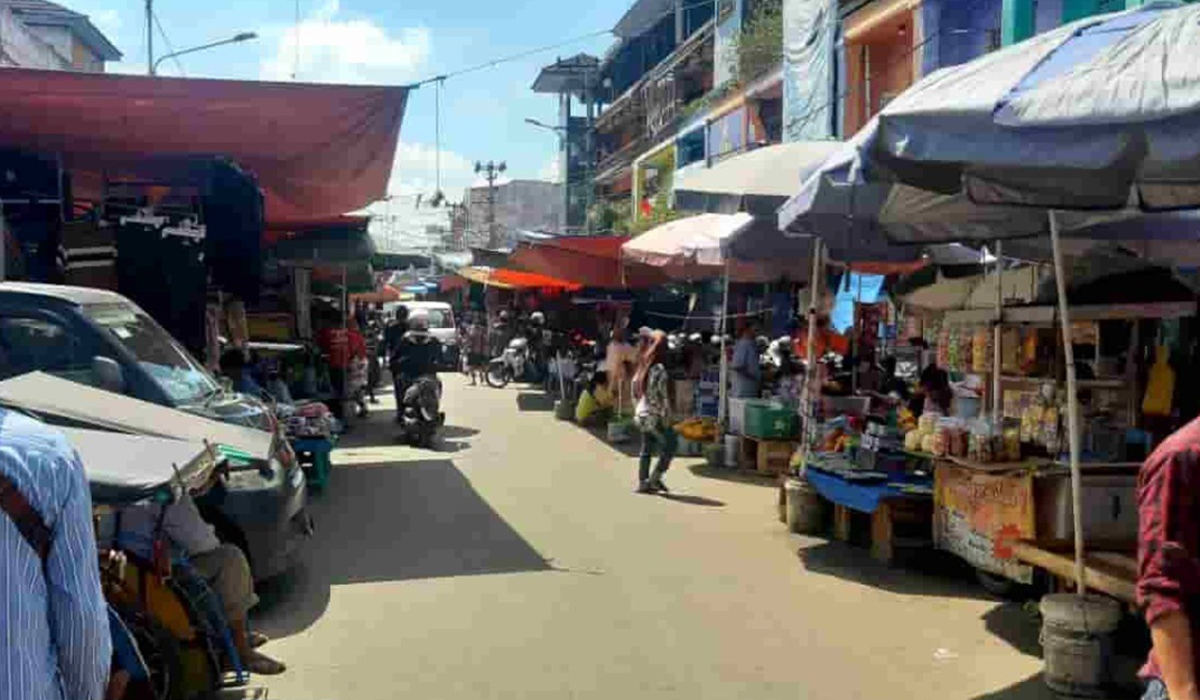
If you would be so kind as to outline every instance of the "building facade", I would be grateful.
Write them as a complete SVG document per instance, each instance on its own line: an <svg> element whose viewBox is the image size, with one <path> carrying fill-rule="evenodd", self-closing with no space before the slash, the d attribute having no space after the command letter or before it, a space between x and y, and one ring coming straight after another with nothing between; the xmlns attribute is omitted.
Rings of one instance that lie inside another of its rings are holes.
<svg viewBox="0 0 1200 700"><path fill-rule="evenodd" d="M469 246L489 246L492 216L494 211L495 231L495 247L511 247L515 242L519 231L559 232L563 205L562 184L537 180L513 180L497 184L493 189L485 185L467 189L464 195L464 204L466 208L466 226L465 237Z"/></svg>
<svg viewBox="0 0 1200 700"><path fill-rule="evenodd" d="M1004 45L1009 45L1073 21L1095 15L1140 7L1146 4L1151 0L1003 0L1002 40ZM1181 0L1188 3L1196 0Z"/></svg>
<svg viewBox="0 0 1200 700"><path fill-rule="evenodd" d="M123 55L90 21L87 16L45 0L0 0L0 66L87 72L104 72L106 62L119 60Z"/></svg>

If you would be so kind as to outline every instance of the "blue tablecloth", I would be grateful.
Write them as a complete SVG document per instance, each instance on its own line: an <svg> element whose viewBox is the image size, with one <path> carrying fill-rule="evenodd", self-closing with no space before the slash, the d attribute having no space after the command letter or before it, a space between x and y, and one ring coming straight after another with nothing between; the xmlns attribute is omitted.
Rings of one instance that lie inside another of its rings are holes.
<svg viewBox="0 0 1200 700"><path fill-rule="evenodd" d="M870 514L877 510L881 501L899 497L911 497L915 494L907 493L897 484L931 486L932 482L927 479L919 479L896 475L885 481L858 483L849 481L836 474L811 466L804 471L809 484L814 488L826 499L834 503L856 511Z"/></svg>

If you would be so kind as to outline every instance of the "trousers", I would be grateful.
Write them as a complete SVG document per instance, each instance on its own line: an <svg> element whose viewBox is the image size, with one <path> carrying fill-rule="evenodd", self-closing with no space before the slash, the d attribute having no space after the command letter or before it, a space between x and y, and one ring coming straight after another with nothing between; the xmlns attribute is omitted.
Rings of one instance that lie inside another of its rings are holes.
<svg viewBox="0 0 1200 700"><path fill-rule="evenodd" d="M673 428L669 426L664 426L651 430L644 430L641 451L639 457L639 482L643 483L660 478L668 469L677 449L678 438ZM655 452L658 452L658 461L652 474L649 469Z"/></svg>

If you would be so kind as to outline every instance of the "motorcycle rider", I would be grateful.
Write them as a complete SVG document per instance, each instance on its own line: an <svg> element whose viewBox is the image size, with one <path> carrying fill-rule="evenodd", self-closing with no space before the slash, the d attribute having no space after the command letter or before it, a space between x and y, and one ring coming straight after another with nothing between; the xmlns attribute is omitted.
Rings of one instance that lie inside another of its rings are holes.
<svg viewBox="0 0 1200 700"><path fill-rule="evenodd" d="M403 398L403 388L422 376L436 373L440 351L440 342L428 332L428 316L418 315L408 319L408 330L403 336L398 350L399 359L396 365L401 386L398 392L398 397Z"/></svg>

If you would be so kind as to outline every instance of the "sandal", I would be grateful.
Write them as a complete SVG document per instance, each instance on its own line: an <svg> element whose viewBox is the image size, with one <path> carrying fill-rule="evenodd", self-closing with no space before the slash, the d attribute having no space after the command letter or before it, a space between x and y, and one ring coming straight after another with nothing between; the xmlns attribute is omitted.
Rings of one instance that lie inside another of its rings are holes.
<svg viewBox="0 0 1200 700"><path fill-rule="evenodd" d="M271 641L269 636L260 632L250 632L248 636L248 643L252 649L256 649L266 644Z"/></svg>
<svg viewBox="0 0 1200 700"><path fill-rule="evenodd" d="M259 653L255 652L248 657L244 663L245 668L253 674L260 675L278 675L286 671L286 665L276 660Z"/></svg>

